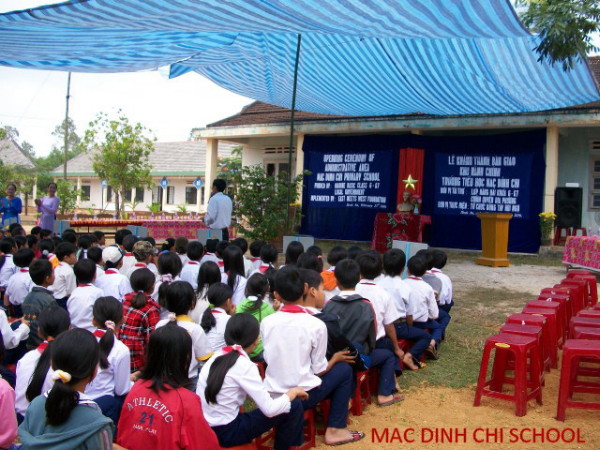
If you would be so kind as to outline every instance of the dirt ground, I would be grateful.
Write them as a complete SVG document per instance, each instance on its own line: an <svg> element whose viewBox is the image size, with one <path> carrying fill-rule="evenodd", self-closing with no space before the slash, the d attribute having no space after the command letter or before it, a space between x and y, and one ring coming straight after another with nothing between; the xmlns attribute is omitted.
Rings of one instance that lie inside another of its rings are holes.
<svg viewBox="0 0 600 450"><path fill-rule="evenodd" d="M526 417L519 418L514 415L514 404L484 397L480 407L473 407L474 387L459 389L424 386L410 389L402 393L407 397L404 402L381 409L373 404L368 406L361 417L351 416L350 429L361 430L368 435L360 442L346 447L357 449L380 449L397 448L410 449L433 448L465 449L506 448L539 449L549 446L562 449L600 449L600 433L598 429L599 411L568 409L566 422L560 422L555 419L558 393L559 370L553 370L546 377L546 384L543 390L543 405L537 405L534 400L529 403ZM445 272L453 279L456 300L460 298L460 292L476 286L525 292L536 296L542 288L557 284L565 275L565 268L524 265L505 268L491 268L477 265L470 261L460 261L455 263L449 262ZM326 448L320 435L317 439L318 448ZM443 355L442 344L442 358L457 357L461 355ZM451 324L447 332L452 333ZM399 380L402 387L402 376Z"/></svg>

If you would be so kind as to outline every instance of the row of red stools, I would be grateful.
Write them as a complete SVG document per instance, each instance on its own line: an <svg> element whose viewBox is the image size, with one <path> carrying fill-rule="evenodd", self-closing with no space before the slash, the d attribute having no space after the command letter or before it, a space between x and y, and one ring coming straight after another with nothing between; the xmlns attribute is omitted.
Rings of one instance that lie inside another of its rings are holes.
<svg viewBox="0 0 600 450"><path fill-rule="evenodd" d="M538 298L527 303L521 313L509 316L498 334L487 339L484 348L474 402L474 406L480 406L482 395L514 402L517 416L525 416L528 401L534 399L541 405L545 373L558 368L558 350L563 348L563 357L557 419L564 420L564 409L570 407L600 409L600 403L586 402L575 402L571 399L574 392L600 392L600 383L591 387L588 382L577 382L577 376L593 373L600 379L600 367L594 370L580 367L579 362L589 363L593 357L600 363L600 341L591 341L593 335L600 340L600 309L597 305L598 300L596 276L587 270L572 270L560 283L552 287L542 289ZM494 358L489 378L488 367L493 353ZM503 391L504 385L511 385L513 390Z"/></svg>

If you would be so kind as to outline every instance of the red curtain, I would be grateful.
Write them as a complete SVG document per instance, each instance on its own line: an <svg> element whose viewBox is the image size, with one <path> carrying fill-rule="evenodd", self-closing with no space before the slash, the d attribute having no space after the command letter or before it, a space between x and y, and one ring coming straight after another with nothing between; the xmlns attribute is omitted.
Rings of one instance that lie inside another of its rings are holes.
<svg viewBox="0 0 600 450"><path fill-rule="evenodd" d="M408 190L415 194L422 195L423 172L424 160L424 149L410 148L400 148L399 169L399 175L397 193L397 203L402 203L403 191ZM418 181L414 182L414 189L412 186L406 187L406 180L410 178Z"/></svg>

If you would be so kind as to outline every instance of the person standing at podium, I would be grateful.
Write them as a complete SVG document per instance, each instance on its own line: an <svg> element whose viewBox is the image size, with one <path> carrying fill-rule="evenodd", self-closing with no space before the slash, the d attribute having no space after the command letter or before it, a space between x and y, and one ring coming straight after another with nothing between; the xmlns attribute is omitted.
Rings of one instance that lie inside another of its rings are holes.
<svg viewBox="0 0 600 450"><path fill-rule="evenodd" d="M214 179L212 186L211 197L208 203L207 212L204 218L204 223L211 229L218 230L222 230L222 241L229 241L228 227L231 225L232 205L232 201L230 197L224 194L226 183L224 179Z"/></svg>

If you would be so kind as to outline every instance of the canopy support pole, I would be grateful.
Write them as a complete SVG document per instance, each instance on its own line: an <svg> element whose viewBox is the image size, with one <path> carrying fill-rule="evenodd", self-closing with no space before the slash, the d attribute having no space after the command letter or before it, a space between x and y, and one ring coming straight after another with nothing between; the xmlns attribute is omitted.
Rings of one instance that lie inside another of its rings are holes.
<svg viewBox="0 0 600 450"><path fill-rule="evenodd" d="M295 60L293 80L293 86L291 110L290 130L290 134L288 158L288 179L287 202L286 232L290 232L291 206L290 207L291 199L291 191L293 187L292 182L292 163L294 131L294 120L297 85L297 78L301 45L302 34L298 34L297 39L297 46Z"/></svg>

